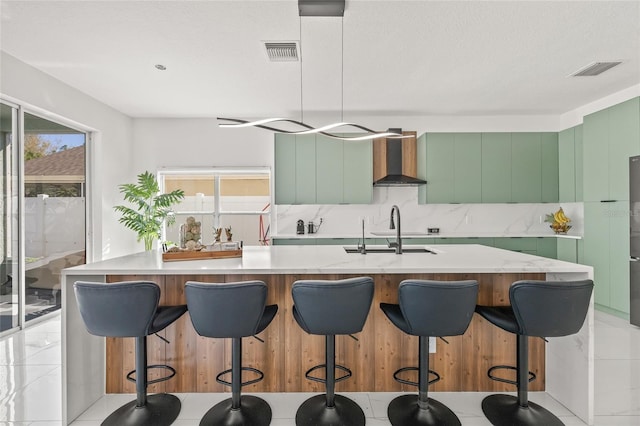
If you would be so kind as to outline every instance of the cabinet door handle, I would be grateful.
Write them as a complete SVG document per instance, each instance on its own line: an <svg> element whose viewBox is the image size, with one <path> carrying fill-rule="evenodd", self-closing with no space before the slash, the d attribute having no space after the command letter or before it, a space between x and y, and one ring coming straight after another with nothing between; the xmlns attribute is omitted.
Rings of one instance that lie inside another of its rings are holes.
<svg viewBox="0 0 640 426"><path fill-rule="evenodd" d="M610 203L618 201L616 200L602 200L599 202L604 203Z"/></svg>
<svg viewBox="0 0 640 426"><path fill-rule="evenodd" d="M632 262L636 262L640 261L640 258L639 257L631 256L630 257L630 261Z"/></svg>

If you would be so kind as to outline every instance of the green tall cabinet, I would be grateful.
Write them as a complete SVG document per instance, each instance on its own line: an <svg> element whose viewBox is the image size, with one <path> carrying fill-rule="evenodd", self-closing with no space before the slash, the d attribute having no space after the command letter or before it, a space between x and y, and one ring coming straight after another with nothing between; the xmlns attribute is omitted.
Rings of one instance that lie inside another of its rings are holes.
<svg viewBox="0 0 640 426"><path fill-rule="evenodd" d="M586 116L583 125L583 147L584 217L583 263L594 266L595 284L595 302L599 305L624 315L629 313L629 175L628 163L629 157L640 154L640 98L635 98Z"/></svg>

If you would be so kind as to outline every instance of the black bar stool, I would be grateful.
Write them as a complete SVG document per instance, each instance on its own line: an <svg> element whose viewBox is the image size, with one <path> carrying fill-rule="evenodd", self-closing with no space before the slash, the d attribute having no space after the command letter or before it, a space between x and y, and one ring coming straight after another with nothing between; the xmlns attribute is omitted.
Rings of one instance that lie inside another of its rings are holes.
<svg viewBox="0 0 640 426"><path fill-rule="evenodd" d="M485 415L493 425L540 425L551 426L564 424L554 415L542 406L528 401L528 383L536 379L536 375L528 370L528 336L547 337L560 337L577 333L584 323L588 309L593 287L593 280L554 282L548 281L517 281L510 286L509 295L511 306L476 306L476 312L493 324L506 331L517 335L517 366L493 366L488 371L489 379L517 385L517 397L501 394L490 395L482 400L482 408ZM499 369L516 370L516 381L493 376L493 372Z"/></svg>
<svg viewBox="0 0 640 426"><path fill-rule="evenodd" d="M233 426L267 426L271 423L272 411L267 402L258 397L246 395L241 396L241 387L261 381L265 375L259 370L242 366L241 360L242 350L242 337L254 336L260 333L271 323L277 312L278 305L265 306L267 297L267 285L261 281L251 281L219 284L215 283L201 283L189 281L185 285L185 292L190 315L194 328L199 335L212 338L232 338L232 368L219 373L216 378L216 382L232 387L232 397L213 406L200 421L200 425ZM242 382L242 371L251 371L259 376L254 379ZM231 372L231 382L223 380L222 376Z"/></svg>
<svg viewBox="0 0 640 426"><path fill-rule="evenodd" d="M165 365L147 365L147 355L146 336L159 332L175 321L187 311L187 305L169 306L158 306L160 298L160 287L153 282L139 281L112 283L98 283L77 281L74 285L75 294L81 316L89 333L94 335L108 337L136 337L136 369L127 375L127 379L136 383L136 400L126 404L116 410L103 421L102 426L169 426L177 417L181 408L180 400L176 396L164 393L151 395L147 395L147 385L170 379L177 373L172 367ZM147 370L153 368L167 369L170 373L167 377L147 381Z"/></svg>
<svg viewBox="0 0 640 426"><path fill-rule="evenodd" d="M418 386L418 395L401 395L390 402L388 409L388 416L392 426L455 425L461 424L457 416L446 405L428 397L428 386L440 380L440 376L429 368L429 337L453 336L464 334L472 318L477 299L478 283L472 280L460 281L405 280L400 283L398 290L398 304L381 303L380 308L394 325L407 334L419 337L419 367L403 367L394 373L394 379L400 383ZM401 372L418 370L418 382L409 381L399 377ZM429 380L429 374L434 374L435 379Z"/></svg>
<svg viewBox="0 0 640 426"><path fill-rule="evenodd" d="M292 294L294 303L293 316L300 327L309 334L324 335L326 343L324 364L313 367L305 373L305 378L326 384L326 394L313 396L305 401L296 411L296 426L342 426L360 426L365 424L365 416L363 410L351 399L335 394L335 383L351 377L352 373L347 367L335 364L335 335L350 335L361 331L366 320L373 299L374 287L373 279L368 277L360 277L333 281L321 280L300 280L293 283ZM318 369L326 369L325 379L315 377L309 374ZM336 368L344 373L341 377L335 378Z"/></svg>

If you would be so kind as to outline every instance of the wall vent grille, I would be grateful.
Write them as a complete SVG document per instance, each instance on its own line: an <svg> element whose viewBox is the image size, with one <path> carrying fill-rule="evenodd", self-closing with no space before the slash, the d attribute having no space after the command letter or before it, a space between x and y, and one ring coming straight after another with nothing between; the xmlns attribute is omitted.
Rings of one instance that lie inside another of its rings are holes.
<svg viewBox="0 0 640 426"><path fill-rule="evenodd" d="M297 49L297 44L294 42L265 42L265 46L268 56L271 61L279 62L288 61L298 61L299 57Z"/></svg>
<svg viewBox="0 0 640 426"><path fill-rule="evenodd" d="M595 62L586 66L575 72L570 75L575 77L586 76L596 76L620 64L622 61L615 61L611 62Z"/></svg>

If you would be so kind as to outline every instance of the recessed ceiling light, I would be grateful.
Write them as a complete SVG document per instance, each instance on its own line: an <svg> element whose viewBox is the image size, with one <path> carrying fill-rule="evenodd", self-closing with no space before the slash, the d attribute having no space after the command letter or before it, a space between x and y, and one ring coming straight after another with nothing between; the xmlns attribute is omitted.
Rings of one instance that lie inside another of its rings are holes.
<svg viewBox="0 0 640 426"><path fill-rule="evenodd" d="M161 64L156 64L155 67L157 69L163 71L167 69L166 66L165 66Z"/></svg>

